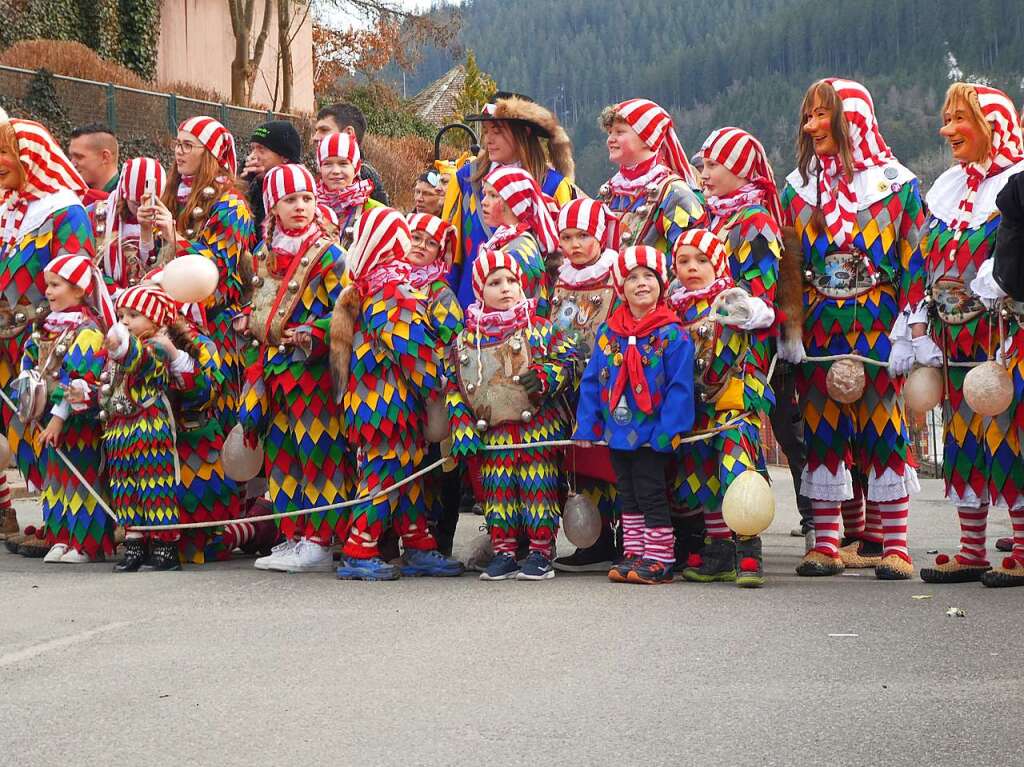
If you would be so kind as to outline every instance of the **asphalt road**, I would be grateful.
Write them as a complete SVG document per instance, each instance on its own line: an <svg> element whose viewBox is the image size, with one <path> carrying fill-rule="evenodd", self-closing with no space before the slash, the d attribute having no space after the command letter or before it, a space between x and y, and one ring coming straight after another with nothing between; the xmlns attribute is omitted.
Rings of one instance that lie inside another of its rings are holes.
<svg viewBox="0 0 1024 767"><path fill-rule="evenodd" d="M987 590L978 584L938 587L919 582L877 582L869 570L828 579L799 579L794 573L804 542L786 534L797 518L791 488L779 472L777 519L765 539L769 583L762 590L746 591L725 584L646 587L609 584L601 575L560 575L552 581L483 583L472 577L373 584L340 582L325 574L289 575L259 572L247 560L163 574L112 575L108 565L50 565L0 552L0 763L8 765L246 765L616 765L692 764L711 765L992 765L1019 762L1023 589ZM925 492L912 502L911 543L918 566L931 560L924 550L951 546L956 524L936 480L924 480ZM474 539L478 518L463 517L456 554ZM1009 534L1005 511L995 511L989 529L992 536ZM965 617L946 616L949 607L961 607Z"/></svg>

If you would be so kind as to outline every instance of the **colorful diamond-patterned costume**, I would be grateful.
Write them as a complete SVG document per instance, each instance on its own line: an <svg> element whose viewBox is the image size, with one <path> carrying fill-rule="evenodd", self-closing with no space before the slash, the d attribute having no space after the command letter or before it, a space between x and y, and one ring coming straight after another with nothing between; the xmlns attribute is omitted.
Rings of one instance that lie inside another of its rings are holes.
<svg viewBox="0 0 1024 767"><path fill-rule="evenodd" d="M668 169L660 168L646 185L633 192L617 192L612 188L603 186L599 196L619 218L619 247L637 244L651 245L666 253L671 252L673 244L681 233L687 229L707 224L700 195L679 177L671 175Z"/></svg>
<svg viewBox="0 0 1024 767"><path fill-rule="evenodd" d="M64 421L58 446L93 488L100 490L102 426L98 418L99 410L96 393L106 358L100 324L88 310L72 309L62 315L75 321L63 323L60 328L43 326L27 343L22 361L23 370L33 369L39 372L50 391L49 415L59 417ZM103 509L51 447L43 447L37 467L45 477L41 496L44 527L48 545L63 544L92 558L114 554L113 524ZM87 394L84 402L71 405L65 395L74 380Z"/></svg>

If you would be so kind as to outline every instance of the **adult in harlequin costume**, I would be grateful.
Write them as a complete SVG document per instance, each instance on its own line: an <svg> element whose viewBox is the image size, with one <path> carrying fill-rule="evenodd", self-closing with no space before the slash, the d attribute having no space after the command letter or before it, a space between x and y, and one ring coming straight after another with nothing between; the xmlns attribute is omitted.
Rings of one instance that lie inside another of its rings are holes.
<svg viewBox="0 0 1024 767"><path fill-rule="evenodd" d="M46 543L51 547L44 557L44 562L83 563L100 560L114 553L113 524L93 496L54 451L59 448L94 489L102 486L100 480L102 428L96 395L106 356L103 346L104 332L115 320L113 304L99 273L88 255L57 255L43 270L50 313L39 321L26 346L22 362L24 381L39 375L48 395L46 412L32 414L40 416L39 463L45 478L41 496ZM24 400L18 403L22 413L32 410L33 395L18 383L14 384Z"/></svg>
<svg viewBox="0 0 1024 767"><path fill-rule="evenodd" d="M79 198L88 187L44 126L31 121L10 119L0 112L0 387L7 388L17 373L32 321L45 316L49 309L45 297L44 268L59 253L93 255L93 239L88 215ZM17 418L4 407L2 418L12 451L30 486L42 487L42 474L35 458L35 451ZM6 535L18 535L17 521L4 475L0 472L0 510L3 516L2 532Z"/></svg>
<svg viewBox="0 0 1024 767"><path fill-rule="evenodd" d="M324 231L317 205L317 187L311 174L303 166L291 164L273 167L264 178L264 205L267 212L265 240L253 255L254 280L246 315L247 333L258 352L254 363L247 369L239 419L248 441L262 440L270 499L276 514L338 503L351 495L352 468L349 448L343 437L340 408L331 390L327 337L332 309L340 294L345 265L345 251ZM259 569L286 571L332 571L334 567L329 547L336 531L343 531L345 514L339 509L279 520L284 542L254 564Z"/></svg>
<svg viewBox="0 0 1024 767"><path fill-rule="evenodd" d="M230 374L216 411L226 432L235 422L243 364L236 331L231 322L240 314L243 277L240 267L253 244L254 232L252 217L244 192L236 178L237 162L234 138L227 129L213 118L198 115L185 121L179 126L175 147L175 159L163 197L154 203L142 206L138 216L141 223L152 224L164 243L160 261L186 254L199 254L211 259L217 266L219 278L215 292L204 304L205 324Z"/></svg>
<svg viewBox="0 0 1024 767"><path fill-rule="evenodd" d="M578 195L573 183L574 167L571 141L553 113L524 95L499 91L480 113L466 119L482 123L481 152L475 159L460 168L448 185L442 216L453 223L458 237L452 275L450 280L462 306L466 307L475 301L472 286L472 267L480 248L494 235L494 227L483 218L484 181L489 172L500 166L520 167L535 179L542 193L560 207Z"/></svg>
<svg viewBox="0 0 1024 767"><path fill-rule="evenodd" d="M120 290L137 283L156 266L159 256L151 225L147 225L144 232L136 216L148 193L159 199L166 190L166 173L158 161L152 158L133 158L123 164L117 187L108 198L90 207L100 266L111 289Z"/></svg>
<svg viewBox="0 0 1024 767"><path fill-rule="evenodd" d="M907 372L913 362L943 367L945 380L943 463L947 497L957 509L961 531L959 551L952 557L941 553L934 566L920 570L923 581L941 583L979 581L992 586L1024 585L1024 460L1020 440L1024 409L1020 393L1024 392L1024 305L1009 300L991 279L992 257L1001 217L995 198L1011 178L1024 170L1024 137L1015 107L1005 93L983 85L956 83L949 88L943 109L941 134L949 141L956 164L937 179L926 197L930 214L923 247L928 273L928 305L901 314L893 333L895 347L901 351ZM1014 382L1015 398L1007 411L990 419L973 412L964 395L964 380L972 364L996 358L1004 359ZM986 550L986 528L990 504L1007 505L1014 534L1013 552L991 573Z"/></svg>
<svg viewBox="0 0 1024 767"><path fill-rule="evenodd" d="M503 250L517 259L523 274L523 284L526 297L536 299L538 316L547 317L550 309L550 284L549 269L558 247L558 234L541 191L534 178L522 169L504 166L496 168L485 176L483 188L482 217L492 228L492 235L481 248L488 250Z"/></svg>
<svg viewBox="0 0 1024 767"><path fill-rule="evenodd" d="M317 148L317 161L320 180L318 187L318 201L321 206L331 211L337 220L335 227L342 246L347 248L351 243L354 223L363 212L383 205L370 197L374 191L374 182L369 178L361 179L360 174L363 164L360 149L356 138L349 133L333 133L319 141Z"/></svg>
<svg viewBox="0 0 1024 767"><path fill-rule="evenodd" d="M665 300L668 278L665 254L652 246L632 246L621 249L613 271L615 289L623 300L601 327L580 387L576 430L572 438L587 443L601 439L609 444L622 514L624 558L609 570L609 580L650 585L672 582L675 559L674 536L666 477L678 439L692 427L694 416L693 389L693 345Z"/></svg>
<svg viewBox="0 0 1024 767"><path fill-rule="evenodd" d="M403 576L454 576L462 573L462 564L439 553L428 525L422 479L410 481L390 493L387 489L412 476L422 466L426 452L424 429L426 407L440 395L441 362L423 294L409 286L410 267L407 260L411 240L408 225L400 212L384 207L367 211L354 224L353 243L348 253L351 283L341 294L331 320L331 357L343 405L349 443L360 447L356 496L366 500L351 509L347 534L343 535L342 563L336 572L340 579L393 580ZM405 546L400 567L381 560L378 544L384 530L392 526Z"/></svg>
<svg viewBox="0 0 1024 767"><path fill-rule="evenodd" d="M127 289L118 296L116 304L121 321L112 326L106 337L107 363L101 375L100 405L103 409L106 474L113 509L120 524L126 526L173 526L179 523L177 492L179 477L174 428L168 394L172 371L183 362L176 351L169 355L168 340L155 338L174 319L177 310L174 302L159 286L142 284ZM134 572L140 570L180 570L177 529L145 533L127 529L124 545L124 557L115 567L115 572Z"/></svg>
<svg viewBox="0 0 1024 767"><path fill-rule="evenodd" d="M896 160L879 131L870 94L861 84L849 80L827 79L810 86L801 109L798 168L788 176L782 199L785 223L793 226L802 243L805 274L804 348L782 345L779 355L795 365L808 357L855 354L882 363L864 366L865 386L861 399L846 405L830 399L825 382L831 363L802 361L796 385L804 417L808 460L801 480L802 492L812 500L816 542L796 570L801 575L832 575L844 570L838 549L842 501L852 499L855 469L865 476L868 524L881 530L880 560L874 571L880 579L910 579L914 571L907 545L909 494L919 488L910 453L908 428L899 396L902 382L885 367L892 349L888 335L900 311L917 306L924 298L924 271L920 248L924 218L917 178Z"/></svg>
<svg viewBox="0 0 1024 767"><path fill-rule="evenodd" d="M427 314L431 322L442 360L447 360L447 352L464 326L463 310L446 279L450 270L456 242L455 230L450 223L433 215L414 213L408 216L412 244L406 258L411 266L410 285L427 296ZM439 551L447 555L451 554L459 513L462 472L460 466L450 471L436 472L426 481L429 514ZM432 462L440 456L439 449L431 448L427 462ZM439 409L443 409L443 403L438 403Z"/></svg>
<svg viewBox="0 0 1024 767"><path fill-rule="evenodd" d="M631 99L605 108L601 113L600 125L608 134L607 143L610 161L620 169L600 190L598 196L615 215L617 221L611 245L617 248L640 244L656 247L668 256L678 235L689 228L703 226L706 222L698 175L691 165L674 129L672 117L661 106L647 99Z"/></svg>
<svg viewBox="0 0 1024 767"><path fill-rule="evenodd" d="M606 246L610 232L609 215L601 203L588 199L577 199L562 207L557 222L561 255L552 301L551 320L556 329L569 337L576 347L577 362L567 394L571 410L575 412L577 392L585 366L592 352L598 330L618 302L612 279L612 269L618 254ZM615 541L615 525L617 517L615 478L607 447L574 447L567 454L565 468L571 473L573 489L590 499L599 511L603 523L598 540L591 546L555 560L554 569L570 572L607 572L618 557Z"/></svg>
<svg viewBox="0 0 1024 767"><path fill-rule="evenodd" d="M735 281L725 243L710 230L693 229L681 234L672 253L676 280L670 287L668 302L690 334L695 346L696 387L700 396L696 401L694 431L710 433L708 438L686 445L677 452L678 470L672 487L680 507L701 511L707 536L700 552L692 554L682 575L694 582L735 581L740 587L759 587L764 583L761 539L756 536L733 536L722 517L722 500L731 483L745 471L758 471L768 478L760 437L760 424L771 402L759 343L775 323L775 312L763 298L753 296Z"/></svg>
<svg viewBox="0 0 1024 767"><path fill-rule="evenodd" d="M566 437L566 416L558 397L571 381L575 362L573 342L536 313L535 300L527 297L523 288L523 275L518 260L508 252L481 250L473 266L474 293L479 297L467 310L466 329L460 334L448 367L454 372L447 385L447 405L452 427L452 455L475 456L482 446L530 445ZM485 517L495 556L480 577L484 580L542 580L554 577L552 560L559 522L559 485L561 449L548 447L528 447L517 449L485 451L480 455ZM516 559L518 535L525 534L529 540L529 554L521 568Z"/></svg>

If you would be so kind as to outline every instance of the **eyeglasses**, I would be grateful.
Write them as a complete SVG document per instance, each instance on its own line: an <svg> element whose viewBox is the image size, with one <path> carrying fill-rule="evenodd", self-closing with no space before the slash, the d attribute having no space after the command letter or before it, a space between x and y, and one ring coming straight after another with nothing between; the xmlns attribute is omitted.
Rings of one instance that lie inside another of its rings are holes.
<svg viewBox="0 0 1024 767"><path fill-rule="evenodd" d="M188 155L200 145L187 141L176 140L174 144L175 152L179 152L184 155Z"/></svg>

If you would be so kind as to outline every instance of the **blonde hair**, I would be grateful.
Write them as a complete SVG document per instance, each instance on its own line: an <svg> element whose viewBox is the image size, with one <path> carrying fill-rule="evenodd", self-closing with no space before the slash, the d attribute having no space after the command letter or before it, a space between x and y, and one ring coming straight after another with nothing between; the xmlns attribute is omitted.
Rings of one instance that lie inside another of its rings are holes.
<svg viewBox="0 0 1024 767"><path fill-rule="evenodd" d="M942 108L943 120L946 113L954 111L957 106L964 106L984 136L985 144L984 152L980 155L982 160L991 154L993 143L993 127L986 118L982 110L976 89L973 85L968 83L959 82L953 84L948 88Z"/></svg>

